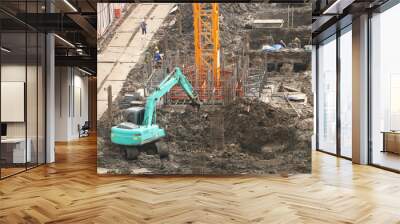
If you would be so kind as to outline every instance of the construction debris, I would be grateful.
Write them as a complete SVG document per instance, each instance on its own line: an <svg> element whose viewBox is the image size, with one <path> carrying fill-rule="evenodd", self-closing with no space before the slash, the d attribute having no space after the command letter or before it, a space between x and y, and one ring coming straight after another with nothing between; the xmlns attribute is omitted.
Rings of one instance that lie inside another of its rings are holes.
<svg viewBox="0 0 400 224"><path fill-rule="evenodd" d="M194 64L192 4L180 4L172 9L161 27L154 36L151 45L147 51L147 55L152 55L156 45L164 55L161 67L155 68L146 57L131 70L119 96L114 102L112 121L103 116L99 122L98 165L104 173L137 174L281 174L285 176L295 173L309 173L311 169L311 139L313 127L313 99L310 67L312 54L304 47L309 46L311 27L311 7L307 4L290 9L290 13L294 13L298 19L288 21L288 4L273 4L260 3L240 4L220 4L220 36L224 69L228 70L231 78L224 83L229 89L225 95L226 99L218 104L213 101L197 110L186 104L165 98L160 103L156 118L159 126L165 129L167 136L162 140L169 148L169 158L163 159L149 152L140 154L137 160L125 160L122 148L109 142L108 122L115 125L125 121L121 111L134 105L138 105L159 83L168 71L177 66L187 69ZM261 27L253 29L247 25L252 21L279 21L281 27ZM275 51L266 51L262 46L272 46L277 43L290 43ZM140 101L134 93L139 90L142 92Z"/></svg>
<svg viewBox="0 0 400 224"><path fill-rule="evenodd" d="M112 163L108 161L105 163L100 160L105 167L111 170L122 169L129 164L130 168L135 164L133 172L144 167L151 173L164 174L192 174L200 172L206 174L225 174L229 173L252 174L277 173L285 172L293 173L310 171L311 150L309 150L311 146L312 118L306 116L301 121L295 115L288 113L284 110L256 100L239 99L223 107L203 107L199 112L187 106L179 110L169 107L159 110L157 115L159 125L165 128L168 134L164 141L168 144L170 151L170 159L160 160L158 156L145 154L140 156L137 161L125 161L118 147L111 149L104 149L117 160L125 162ZM220 147L216 147L215 141L222 141L221 137L211 134L217 132L212 128L224 130L223 136L224 140ZM223 117L220 128L213 125L214 117L219 114Z"/></svg>

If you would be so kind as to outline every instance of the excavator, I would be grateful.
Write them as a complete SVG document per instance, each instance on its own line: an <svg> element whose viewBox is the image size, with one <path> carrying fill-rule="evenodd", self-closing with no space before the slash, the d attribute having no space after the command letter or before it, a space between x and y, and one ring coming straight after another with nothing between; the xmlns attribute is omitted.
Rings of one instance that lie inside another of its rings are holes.
<svg viewBox="0 0 400 224"><path fill-rule="evenodd" d="M156 124L156 114L157 102L176 85L180 85L184 91L189 97L191 101L191 105L198 109L201 103L198 98L197 94L194 92L193 87L182 72L180 68L176 67L172 72L168 74L165 78L146 100L146 103L144 107L131 107L126 110L126 122L121 123L111 128L111 139L112 143L122 146L124 149L126 158L129 160L137 159L141 151L150 151L153 153L158 153L161 158L168 158L168 149L161 139L166 136L165 130Z"/></svg>

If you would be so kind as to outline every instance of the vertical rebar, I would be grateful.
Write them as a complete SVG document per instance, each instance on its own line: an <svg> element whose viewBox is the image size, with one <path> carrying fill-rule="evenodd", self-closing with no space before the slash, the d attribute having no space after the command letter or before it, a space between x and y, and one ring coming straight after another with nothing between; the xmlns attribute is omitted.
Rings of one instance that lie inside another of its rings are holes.
<svg viewBox="0 0 400 224"><path fill-rule="evenodd" d="M178 31L179 35L182 35L182 16L180 8L178 11L178 17L177 21L178 25Z"/></svg>
<svg viewBox="0 0 400 224"><path fill-rule="evenodd" d="M243 70L243 81L242 79L243 84L244 96L246 92L246 87L248 79L249 73L249 56L247 53L244 57Z"/></svg>
<svg viewBox="0 0 400 224"><path fill-rule="evenodd" d="M147 60L146 58L147 64L146 62L147 67L147 71L148 77L150 77L152 73L152 65L153 67L152 62L152 58L150 54L148 52L146 55Z"/></svg>
<svg viewBox="0 0 400 224"><path fill-rule="evenodd" d="M224 117L223 112L220 112L210 115L210 130L212 146L213 146L218 150L219 150L223 149L224 145L224 129L225 131L224 124Z"/></svg>
<svg viewBox="0 0 400 224"><path fill-rule="evenodd" d="M224 51L222 47L220 50L220 67L221 75L224 79L224 71L225 73L224 67L224 63L225 65L224 61L225 59L224 55Z"/></svg>
<svg viewBox="0 0 400 224"><path fill-rule="evenodd" d="M165 37L163 38L163 42L164 56L167 51L168 49L168 42L167 37Z"/></svg>
<svg viewBox="0 0 400 224"><path fill-rule="evenodd" d="M176 52L175 59L175 64L176 66L181 67L180 62L180 52L179 48Z"/></svg>
<svg viewBox="0 0 400 224"><path fill-rule="evenodd" d="M211 90L211 79L212 79L211 75L211 71L209 70L208 69L207 76L207 82L206 89L207 87L206 93L207 91L207 95L206 98L207 96L207 101L210 101L211 99L210 88Z"/></svg>
<svg viewBox="0 0 400 224"><path fill-rule="evenodd" d="M113 120L112 113L112 87L110 84L107 88L107 92L108 106L108 110L109 126L111 127L113 121L111 120Z"/></svg>
<svg viewBox="0 0 400 224"><path fill-rule="evenodd" d="M288 11L287 22L287 27L290 28L290 5L288 5L288 9L287 13Z"/></svg>

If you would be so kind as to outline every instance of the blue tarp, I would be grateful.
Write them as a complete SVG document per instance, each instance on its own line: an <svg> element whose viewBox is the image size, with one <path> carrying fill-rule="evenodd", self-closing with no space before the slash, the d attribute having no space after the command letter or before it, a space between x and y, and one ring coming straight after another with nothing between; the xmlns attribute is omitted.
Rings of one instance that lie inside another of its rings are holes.
<svg viewBox="0 0 400 224"><path fill-rule="evenodd" d="M264 45L262 48L263 51L272 52L276 52L281 51L279 50L283 48L284 47L280 44L273 44L275 45L270 46L272 45Z"/></svg>

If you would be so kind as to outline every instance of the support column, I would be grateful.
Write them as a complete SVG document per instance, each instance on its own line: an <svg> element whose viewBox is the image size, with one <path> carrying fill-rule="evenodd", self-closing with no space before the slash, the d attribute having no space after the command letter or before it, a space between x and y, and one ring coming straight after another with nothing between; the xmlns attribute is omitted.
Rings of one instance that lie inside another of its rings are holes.
<svg viewBox="0 0 400 224"><path fill-rule="evenodd" d="M352 102L352 162L359 164L368 164L368 15L363 15L353 20L352 29L352 71L353 75L352 80L352 93L353 97Z"/></svg>
<svg viewBox="0 0 400 224"><path fill-rule="evenodd" d="M316 150L317 148L316 144L317 140L316 138L317 130L317 113L318 111L316 110L317 100L317 54L317 48L314 44L312 47L312 70L311 68L312 74L312 83L313 103L313 126L312 145L312 150Z"/></svg>
<svg viewBox="0 0 400 224"><path fill-rule="evenodd" d="M88 84L88 107L89 119L90 131L93 132L97 132L97 78L95 77L89 77Z"/></svg>
<svg viewBox="0 0 400 224"><path fill-rule="evenodd" d="M46 163L51 163L55 162L55 146L54 142L55 136L55 41L53 32L46 34L46 79L46 128ZM46 12L51 13L49 12L54 12L54 6L50 1L46 1Z"/></svg>
<svg viewBox="0 0 400 224"><path fill-rule="evenodd" d="M47 34L46 37L46 163L51 163L55 161L55 147L54 143L55 131L55 54L55 50L54 34Z"/></svg>

